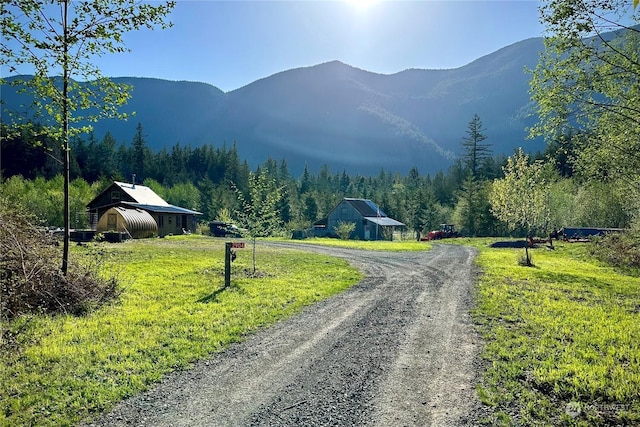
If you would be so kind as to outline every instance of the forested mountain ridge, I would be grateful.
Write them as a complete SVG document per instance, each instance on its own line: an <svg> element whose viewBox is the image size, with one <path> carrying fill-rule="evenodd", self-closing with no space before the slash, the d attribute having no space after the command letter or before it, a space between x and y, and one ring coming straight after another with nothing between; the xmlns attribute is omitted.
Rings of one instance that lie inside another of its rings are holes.
<svg viewBox="0 0 640 427"><path fill-rule="evenodd" d="M226 93L206 83L178 82L145 78L122 77L114 80L133 85L132 99L122 111L137 113L127 121L107 120L94 124L95 135L100 140L108 130L119 143L131 143L138 123L142 123L146 143L154 152L177 143L196 147L206 144L220 146L236 142L239 155L255 167L269 157L286 160L294 174L300 174L305 164L316 170L326 163L333 170L347 170L352 173L375 174L382 169L406 173L414 164L421 172L432 173L447 168L458 154L467 123L476 112L481 117L494 152L510 154L515 147L525 145L533 151L542 148L542 143L525 142L526 130L535 120L529 114L528 74L524 70L536 66L543 39L535 38L510 45L460 68L443 70L426 70L412 69L389 75L378 74L355 68L337 61L281 72ZM5 108L14 109L22 102L13 89L5 86L2 90L3 122L7 120Z"/></svg>

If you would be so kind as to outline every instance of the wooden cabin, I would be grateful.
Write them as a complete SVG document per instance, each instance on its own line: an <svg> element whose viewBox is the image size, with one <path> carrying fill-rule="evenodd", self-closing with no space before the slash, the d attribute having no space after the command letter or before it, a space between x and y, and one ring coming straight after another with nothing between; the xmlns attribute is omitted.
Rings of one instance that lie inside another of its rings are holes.
<svg viewBox="0 0 640 427"><path fill-rule="evenodd" d="M152 229L149 218L155 223L155 232L151 234L162 237L168 235L183 234L187 232L192 233L196 231L198 216L202 215L200 212L172 205L168 203L148 187L141 185L115 181L91 201L87 206L91 219L92 229L100 232L109 231L123 231L118 229L128 224L139 230L138 236L133 238L148 237L148 231Z"/></svg>

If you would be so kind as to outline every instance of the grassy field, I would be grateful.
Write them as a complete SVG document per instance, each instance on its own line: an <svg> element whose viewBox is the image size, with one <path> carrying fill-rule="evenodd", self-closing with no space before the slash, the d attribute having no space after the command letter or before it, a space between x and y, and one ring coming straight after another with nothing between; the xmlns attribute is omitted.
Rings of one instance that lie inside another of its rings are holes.
<svg viewBox="0 0 640 427"><path fill-rule="evenodd" d="M461 239L455 243L477 246L481 251L477 261L483 272L477 291L477 306L474 315L486 342L485 354L486 370L478 392L483 402L489 406L491 414L483 422L493 426L525 426L548 425L585 426L640 425L640 278L628 276L600 264L589 256L587 245L558 243L554 252L544 248L532 250L534 267L519 267L518 260L524 249L494 249L488 247L489 240Z"/></svg>
<svg viewBox="0 0 640 427"><path fill-rule="evenodd" d="M300 311L304 306L346 289L361 278L361 274L341 260L296 251L259 247L257 253L257 275L251 275L251 249L238 249L238 259L233 263L232 286L222 291L224 280L224 241L203 237L176 237L74 248L73 259L100 256L107 260L108 270L118 275L124 287L120 300L83 317L59 316L54 318L36 317L11 324L13 331L23 328L18 347L0 356L0 426L56 426L73 425L112 406L115 402L139 392L158 380L169 371L186 367L191 363L223 349L252 331Z"/></svg>
<svg viewBox="0 0 640 427"><path fill-rule="evenodd" d="M171 370L180 369L240 339L248 333L299 311L304 306L344 290L362 277L343 261L322 256L259 246L257 257L258 276L251 276L251 248L238 250L238 258L233 265L232 287L223 290L223 241L197 236L182 236L74 249L74 258L99 256L108 261L110 273L117 273L125 287L120 300L84 317L59 316L54 318L36 317L11 324L13 330L23 329L18 349L0 356L0 425L72 425L112 406L115 402L143 390ZM481 251L477 261L483 272L477 286L477 304L473 314L487 346L482 356L485 370L477 392L489 411L481 422L494 426L583 426L640 425L640 278L623 274L592 260L585 245L557 243L554 252L543 248L532 250L534 267L518 266L523 249L491 249L489 239L452 239L441 242L476 246ZM365 242L330 239L309 239L305 243L388 251L426 250L432 246L424 242Z"/></svg>

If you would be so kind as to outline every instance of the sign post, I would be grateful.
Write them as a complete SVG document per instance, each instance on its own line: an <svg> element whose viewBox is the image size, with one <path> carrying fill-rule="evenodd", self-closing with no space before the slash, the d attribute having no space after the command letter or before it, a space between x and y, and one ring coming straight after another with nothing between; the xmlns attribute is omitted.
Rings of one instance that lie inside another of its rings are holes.
<svg viewBox="0 0 640 427"><path fill-rule="evenodd" d="M236 254L233 248L245 248L244 242L225 242L225 278L224 287L226 288L230 286L231 282L231 261L235 260Z"/></svg>
<svg viewBox="0 0 640 427"><path fill-rule="evenodd" d="M224 287L226 288L230 286L231 268L231 247L232 243L230 242L225 242L225 268L224 283Z"/></svg>

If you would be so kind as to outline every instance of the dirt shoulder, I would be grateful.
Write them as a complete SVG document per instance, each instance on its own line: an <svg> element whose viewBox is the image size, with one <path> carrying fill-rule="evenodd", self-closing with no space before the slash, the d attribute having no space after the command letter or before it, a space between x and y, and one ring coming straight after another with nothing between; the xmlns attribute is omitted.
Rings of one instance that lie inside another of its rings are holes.
<svg viewBox="0 0 640 427"><path fill-rule="evenodd" d="M477 356L480 346L468 313L472 303L475 249L458 246L438 245L430 252L393 253L371 252L293 244L277 244L287 248L304 249L343 257L366 273L366 278L346 292L308 308L298 315L252 335L245 341L196 364L192 369L171 374L151 390L122 402L111 412L102 416L91 426L203 426L380 425L451 426L474 425L480 409L474 389L477 377Z"/></svg>

